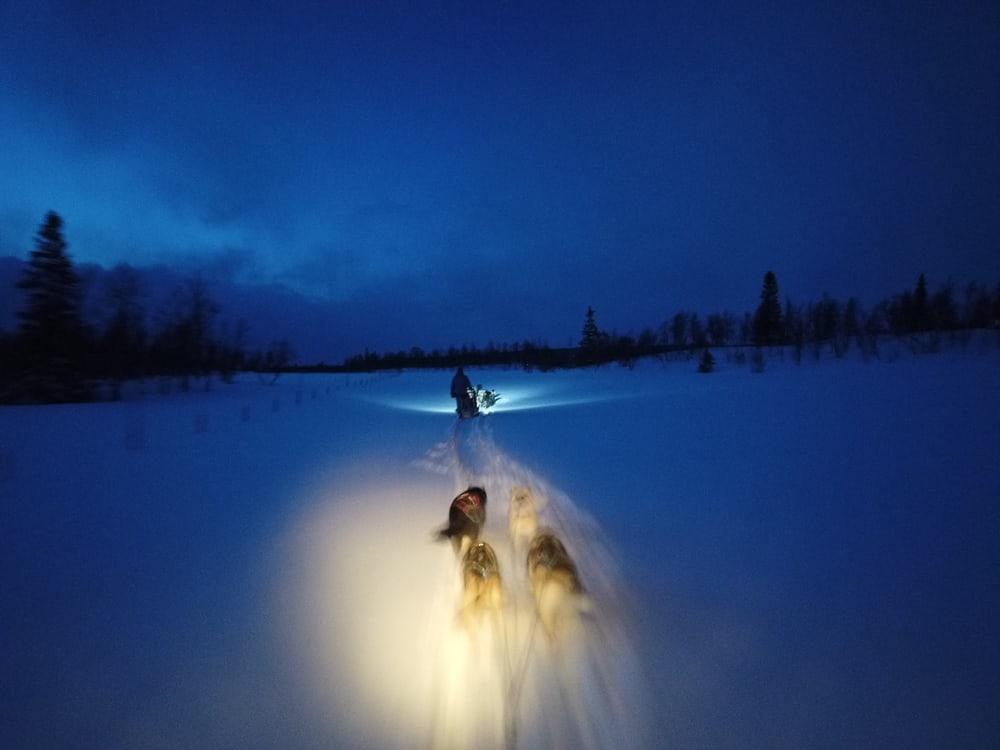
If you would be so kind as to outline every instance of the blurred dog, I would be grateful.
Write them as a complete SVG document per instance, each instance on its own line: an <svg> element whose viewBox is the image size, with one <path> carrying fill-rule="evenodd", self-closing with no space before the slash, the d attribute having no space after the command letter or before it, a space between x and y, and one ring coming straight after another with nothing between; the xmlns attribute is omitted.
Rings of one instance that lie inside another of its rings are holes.
<svg viewBox="0 0 1000 750"><path fill-rule="evenodd" d="M436 535L439 540L450 539L456 555L461 557L478 539L480 531L485 522L487 496L485 490L479 487L470 487L455 497L450 506L447 526L440 530Z"/></svg>
<svg viewBox="0 0 1000 750"><path fill-rule="evenodd" d="M535 537L538 528L537 513L537 505L533 493L527 486L514 486L511 492L508 517L510 536L515 549L521 549Z"/></svg>
<svg viewBox="0 0 1000 750"><path fill-rule="evenodd" d="M528 579L535 600L540 623L551 641L556 640L569 624L579 613L590 610L590 603L581 584L576 566L562 542L549 530L543 530L533 538L527 557Z"/></svg>
<svg viewBox="0 0 1000 750"><path fill-rule="evenodd" d="M482 614L491 610L498 610L502 603L501 580L497 558L491 546L485 542L477 542L468 549L463 558L462 565L463 587L462 604L459 610L459 619L463 624L470 625Z"/></svg>

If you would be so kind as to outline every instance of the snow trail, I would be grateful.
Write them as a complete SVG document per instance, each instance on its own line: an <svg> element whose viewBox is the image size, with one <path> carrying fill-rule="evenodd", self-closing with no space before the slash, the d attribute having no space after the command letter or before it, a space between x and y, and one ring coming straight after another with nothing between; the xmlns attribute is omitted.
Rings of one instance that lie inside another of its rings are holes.
<svg viewBox="0 0 1000 750"><path fill-rule="evenodd" d="M489 417L454 423L447 438L410 463L414 472L381 472L367 484L334 487L305 517L290 542L300 557L294 583L301 629L296 637L305 670L314 677L309 697L327 695L331 725L350 726L356 745L408 748L592 748L645 746L645 694L625 615L630 601L597 522L539 473L513 460L494 440ZM576 563L585 594L582 611L568 616L556 638L540 624L527 574L527 541L516 545L508 532L508 508L513 487L530 487L538 504L539 527L554 530ZM446 518L451 499L471 485L487 490L486 521L480 537L495 550L502 583L502 605L471 619L459 615L463 591L461 564L450 545L432 541Z"/></svg>
<svg viewBox="0 0 1000 750"><path fill-rule="evenodd" d="M453 477L455 495L470 486L482 486L488 494L487 519L481 538L492 545L497 555L504 584L505 606L498 619L468 637L486 641L490 645L470 650L459 674L470 682L461 691L464 705L444 704L435 717L435 723L465 723L476 713L469 704L479 704L476 681L486 675L504 684L503 696L482 719L494 729L492 746L501 746L495 728L502 721L504 747L634 747L643 744L645 716L641 678L622 614L626 588L597 523L565 494L534 471L514 460L495 442L488 417L456 422L449 440L432 448L420 466ZM589 604L587 610L571 620L558 638L552 640L540 625L527 577L526 548L517 548L507 528L510 497L514 487L529 487L536 501L540 529L549 528L561 539L577 566ZM460 746L446 742L434 746ZM437 634L448 642L448 633Z"/></svg>

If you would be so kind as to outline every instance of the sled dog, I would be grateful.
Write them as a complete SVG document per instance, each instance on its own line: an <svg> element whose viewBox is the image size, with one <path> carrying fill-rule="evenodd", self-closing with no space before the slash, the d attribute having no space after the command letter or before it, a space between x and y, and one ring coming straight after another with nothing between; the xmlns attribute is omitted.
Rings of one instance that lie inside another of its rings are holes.
<svg viewBox="0 0 1000 750"><path fill-rule="evenodd" d="M501 580L497 558L491 546L485 542L477 542L468 549L463 558L462 565L463 586L462 603L459 612L459 621L469 625L481 614L490 610L497 610L502 603Z"/></svg>
<svg viewBox="0 0 1000 750"><path fill-rule="evenodd" d="M528 576L540 623L550 640L556 640L568 624L581 612L589 609L589 603L580 582L576 566L560 540L549 530L544 530L533 537L527 558Z"/></svg>
<svg viewBox="0 0 1000 750"><path fill-rule="evenodd" d="M511 492L509 507L509 532L514 547L520 549L534 538L537 532L537 506L533 493L527 486L514 486Z"/></svg>
<svg viewBox="0 0 1000 750"><path fill-rule="evenodd" d="M477 541L482 527L485 522L486 504L487 498L486 493L481 487L470 487L454 498L449 509L448 524L436 534L439 540L450 539L456 555L461 556Z"/></svg>

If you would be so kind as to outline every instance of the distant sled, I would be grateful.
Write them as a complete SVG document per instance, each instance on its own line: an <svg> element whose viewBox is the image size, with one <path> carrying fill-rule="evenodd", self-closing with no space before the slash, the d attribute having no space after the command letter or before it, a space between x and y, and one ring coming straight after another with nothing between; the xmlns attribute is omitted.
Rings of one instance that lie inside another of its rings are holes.
<svg viewBox="0 0 1000 750"><path fill-rule="evenodd" d="M501 397L495 390L484 389L480 384L473 388L468 388L463 396L458 399L458 404L456 411L460 419L467 419L479 416L483 413L481 409L489 409L499 401Z"/></svg>

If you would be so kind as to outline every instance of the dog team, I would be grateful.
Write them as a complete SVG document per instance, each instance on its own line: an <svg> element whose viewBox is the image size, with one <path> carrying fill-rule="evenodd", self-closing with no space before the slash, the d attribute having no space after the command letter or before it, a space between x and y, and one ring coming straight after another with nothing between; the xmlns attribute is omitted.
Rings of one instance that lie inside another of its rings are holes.
<svg viewBox="0 0 1000 750"><path fill-rule="evenodd" d="M576 566L563 544L552 530L538 527L538 508L533 494L528 487L515 486L512 490L509 503L508 528L514 552L522 554L527 547L526 564L529 587L533 596L539 621L550 641L557 639L568 619L588 608ZM455 554L460 561L463 584L459 620L471 626L484 612L499 611L503 603L502 581L496 554L490 544L478 539L486 519L487 494L483 488L472 486L457 495L450 505L447 525L437 533L438 539L451 541Z"/></svg>

